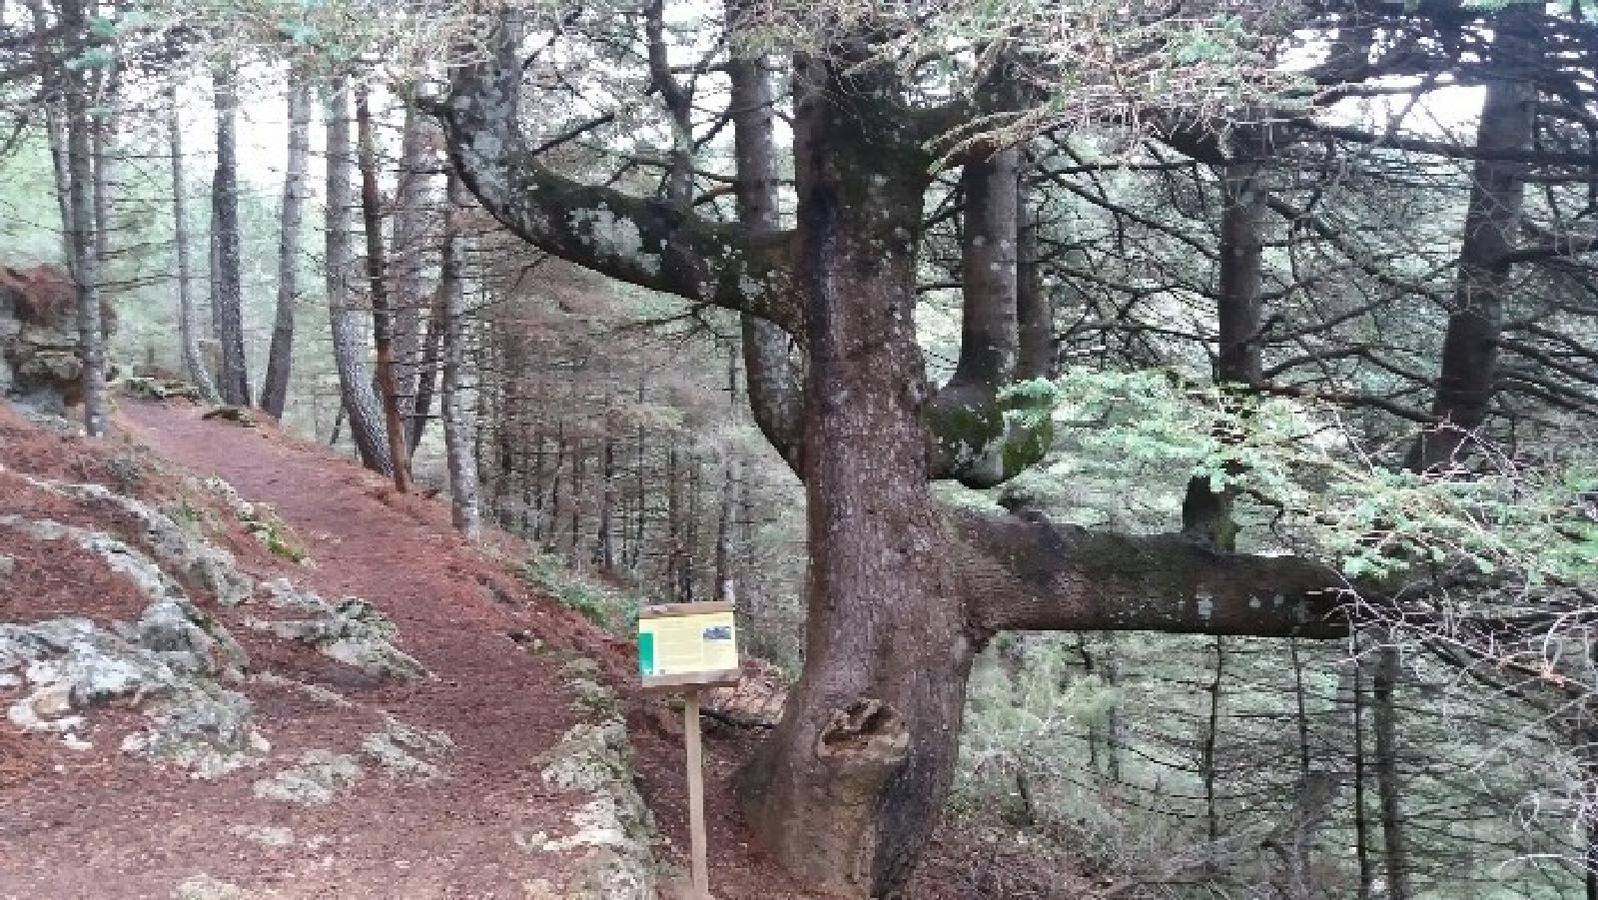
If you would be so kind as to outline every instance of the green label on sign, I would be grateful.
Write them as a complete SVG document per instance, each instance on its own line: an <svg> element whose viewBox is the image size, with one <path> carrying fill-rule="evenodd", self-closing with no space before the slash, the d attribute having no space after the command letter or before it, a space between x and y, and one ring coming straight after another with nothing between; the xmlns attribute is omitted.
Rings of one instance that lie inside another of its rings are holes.
<svg viewBox="0 0 1598 900"><path fill-rule="evenodd" d="M645 631L638 634L638 653L641 675L651 675L654 671L654 633Z"/></svg>

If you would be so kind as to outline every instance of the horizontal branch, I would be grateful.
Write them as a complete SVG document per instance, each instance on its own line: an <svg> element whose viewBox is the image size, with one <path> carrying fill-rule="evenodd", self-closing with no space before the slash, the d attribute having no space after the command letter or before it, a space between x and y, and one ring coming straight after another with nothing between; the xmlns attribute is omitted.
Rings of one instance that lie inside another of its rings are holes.
<svg viewBox="0 0 1598 900"><path fill-rule="evenodd" d="M1351 597L1338 573L1320 564L1295 557L1219 553L1175 535L1133 536L1099 532L1052 522L1033 509L1010 515L959 513L953 523L965 551L967 614L972 626L989 631L1013 629L1088 631L1125 630L1270 637L1338 638L1348 635L1350 622L1345 605Z"/></svg>

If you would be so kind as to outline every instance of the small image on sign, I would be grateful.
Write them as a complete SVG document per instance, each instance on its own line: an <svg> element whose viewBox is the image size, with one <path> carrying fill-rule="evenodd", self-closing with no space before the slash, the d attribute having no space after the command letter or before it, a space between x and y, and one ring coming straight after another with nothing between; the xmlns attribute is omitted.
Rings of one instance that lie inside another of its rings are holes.
<svg viewBox="0 0 1598 900"><path fill-rule="evenodd" d="M735 683L739 675L739 665L733 603L692 603L648 607L641 611L638 624L638 655L640 675L644 687L670 687Z"/></svg>

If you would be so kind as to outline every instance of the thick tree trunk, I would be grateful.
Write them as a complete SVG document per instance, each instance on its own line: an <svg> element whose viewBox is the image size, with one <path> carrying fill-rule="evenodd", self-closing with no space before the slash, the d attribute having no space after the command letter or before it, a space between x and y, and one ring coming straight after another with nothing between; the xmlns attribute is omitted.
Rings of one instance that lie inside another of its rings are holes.
<svg viewBox="0 0 1598 900"><path fill-rule="evenodd" d="M242 305L242 248L239 217L236 153L236 99L230 71L220 65L213 75L216 131L216 165L212 188L212 237L214 244L215 269L212 273L212 319L221 352L218 386L223 403L247 407L251 400L245 351Z"/></svg>
<svg viewBox="0 0 1598 900"><path fill-rule="evenodd" d="M1524 167L1520 163L1480 158L1474 165L1454 293L1445 335L1438 386L1431 412L1436 425L1414 443L1407 461L1409 469L1424 471L1449 466L1463 445L1485 422L1495 389L1509 267L1500 261L1515 245L1521 224L1524 199ZM1522 14L1512 12L1504 17L1493 53L1501 72L1486 85L1476 143L1479 151L1525 151L1531 147L1536 117L1537 89L1518 68L1537 51Z"/></svg>
<svg viewBox="0 0 1598 900"><path fill-rule="evenodd" d="M804 668L776 730L743 773L742 788L752 827L783 862L820 888L873 896L898 895L938 817L952 776L969 666L980 642L965 624L953 571L942 553L943 526L928 489L927 437L920 416L924 369L914 331L914 249L925 165L904 149L899 136L877 133L874 126L894 119L858 112L879 101L873 85L845 83L824 67L848 63L807 63L798 104L796 158L800 198L799 269L809 353L804 461L810 558L807 585L808 617Z"/></svg>
<svg viewBox="0 0 1598 900"><path fill-rule="evenodd" d="M326 150L327 165L326 184L327 221L325 261L333 355L339 379L341 395L355 444L365 467L391 476L393 465L381 413L365 363L366 349L358 310L352 305L350 282L356 275L351 233L353 159L350 143L349 94L347 79L339 77L329 95L325 115L327 135Z"/></svg>
<svg viewBox="0 0 1598 900"><path fill-rule="evenodd" d="M259 404L270 415L281 419L286 403L286 393L291 372L296 303L299 298L300 235L304 202L307 195L307 163L309 151L309 123L311 103L311 87L303 77L292 75L287 100L288 126L288 154L283 187L278 254L278 278L275 321Z"/></svg>
<svg viewBox="0 0 1598 900"><path fill-rule="evenodd" d="M87 435L96 438L104 436L106 425L106 384L104 339L101 302L101 272L95 248L93 129L85 72L80 70L66 73L65 84L69 208L72 218L64 224L70 231L71 262L76 289L79 356L82 372L84 425ZM83 6L76 0L63 0L60 7L62 25L69 34L82 34L87 28Z"/></svg>
<svg viewBox="0 0 1598 900"><path fill-rule="evenodd" d="M182 127L176 86L168 91L168 134L171 162L174 227L174 250L176 257L180 352L185 372L206 402L214 404L220 402L220 395L205 364L200 348L192 292L193 279L189 251L192 235L188 220L186 180L182 139Z"/></svg>
<svg viewBox="0 0 1598 900"><path fill-rule="evenodd" d="M409 456L405 441L404 423L401 417L394 361L392 337L393 318L388 299L385 250L382 232L379 190L377 182L375 141L366 88L362 85L356 89L356 108L361 184L361 203L367 252L366 261L376 357L376 379L380 393L392 477L397 491L404 493L410 489Z"/></svg>
<svg viewBox="0 0 1598 900"><path fill-rule="evenodd" d="M450 481L452 520L455 527L470 541L480 536L479 490L475 451L475 423L466 407L465 310L463 284L465 259L461 221L462 190L457 177L451 175L446 194L448 208L443 242L439 289L442 327L442 414L447 466Z"/></svg>

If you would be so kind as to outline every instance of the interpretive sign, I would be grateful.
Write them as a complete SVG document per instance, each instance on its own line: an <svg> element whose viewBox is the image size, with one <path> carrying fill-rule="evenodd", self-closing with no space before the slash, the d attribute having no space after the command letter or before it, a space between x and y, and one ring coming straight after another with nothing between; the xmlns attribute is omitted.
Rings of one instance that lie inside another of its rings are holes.
<svg viewBox="0 0 1598 900"><path fill-rule="evenodd" d="M733 604L728 601L650 606L641 610L638 623L638 649L641 680L644 688L682 688L736 683L740 675Z"/></svg>

